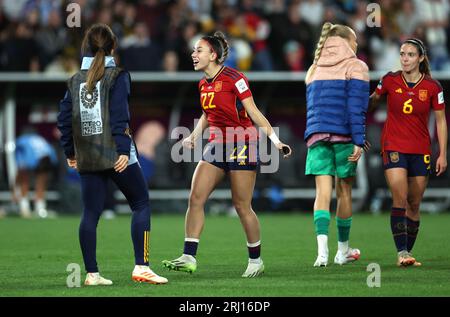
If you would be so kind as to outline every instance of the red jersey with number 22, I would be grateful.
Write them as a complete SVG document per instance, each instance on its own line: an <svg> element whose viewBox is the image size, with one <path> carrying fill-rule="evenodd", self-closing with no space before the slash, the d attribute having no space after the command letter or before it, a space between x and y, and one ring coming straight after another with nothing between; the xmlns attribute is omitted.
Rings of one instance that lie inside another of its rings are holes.
<svg viewBox="0 0 450 317"><path fill-rule="evenodd" d="M257 140L257 133L241 102L243 100L252 96L247 79L243 74L229 67L223 66L213 78L209 79L204 78L199 82L200 102L207 119L210 129L210 137L208 141L218 143L230 143L238 141L253 141ZM242 127L246 131L242 133L230 133L233 129L227 131L227 127L232 128Z"/></svg>
<svg viewBox="0 0 450 317"><path fill-rule="evenodd" d="M439 82L427 75L423 75L420 79L413 87L409 87L401 71L387 73L379 83L375 91L379 95L387 94L387 117L382 134L381 145L383 151L396 151L408 154L431 154L431 143L428 128L429 115L431 110L441 110L445 109L443 90Z"/></svg>

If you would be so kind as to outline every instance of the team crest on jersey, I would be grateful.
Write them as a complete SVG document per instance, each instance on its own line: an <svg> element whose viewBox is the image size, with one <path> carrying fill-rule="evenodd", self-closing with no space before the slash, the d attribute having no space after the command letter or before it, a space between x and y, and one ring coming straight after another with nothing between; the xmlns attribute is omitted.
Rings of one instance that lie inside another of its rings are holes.
<svg viewBox="0 0 450 317"><path fill-rule="evenodd" d="M204 89L204 85L202 85L200 90L203 91Z"/></svg>
<svg viewBox="0 0 450 317"><path fill-rule="evenodd" d="M397 152L391 152L390 155L390 160L392 163L396 163L399 162L399 153Z"/></svg>
<svg viewBox="0 0 450 317"><path fill-rule="evenodd" d="M400 93L401 94L402 93L402 89L401 88L397 88L399 89L395 90L396 93Z"/></svg>
<svg viewBox="0 0 450 317"><path fill-rule="evenodd" d="M222 81L217 81L219 82L215 82L214 91L216 92L220 92L222 89Z"/></svg>
<svg viewBox="0 0 450 317"><path fill-rule="evenodd" d="M419 98L421 101L425 101L427 100L428 92L427 90L419 90Z"/></svg>

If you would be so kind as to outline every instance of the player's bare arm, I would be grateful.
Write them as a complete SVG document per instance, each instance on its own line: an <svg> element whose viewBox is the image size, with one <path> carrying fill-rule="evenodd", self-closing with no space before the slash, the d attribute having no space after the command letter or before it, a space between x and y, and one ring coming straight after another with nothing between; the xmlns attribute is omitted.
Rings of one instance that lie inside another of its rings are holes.
<svg viewBox="0 0 450 317"><path fill-rule="evenodd" d="M439 176L445 172L447 168L447 145L448 135L446 119L445 114L445 110L438 110L440 111L435 111L437 130L439 146L439 156L436 162L436 175Z"/></svg>
<svg viewBox="0 0 450 317"><path fill-rule="evenodd" d="M186 138L182 141L183 146L187 148L194 148L196 140L200 137L201 137L203 132L208 126L208 122L205 114L203 113L198 122L196 126L190 136Z"/></svg>
<svg viewBox="0 0 450 317"><path fill-rule="evenodd" d="M381 99L381 95L379 95L374 91L371 95L369 101L369 105L368 112L372 112L373 111L377 108L379 104Z"/></svg>

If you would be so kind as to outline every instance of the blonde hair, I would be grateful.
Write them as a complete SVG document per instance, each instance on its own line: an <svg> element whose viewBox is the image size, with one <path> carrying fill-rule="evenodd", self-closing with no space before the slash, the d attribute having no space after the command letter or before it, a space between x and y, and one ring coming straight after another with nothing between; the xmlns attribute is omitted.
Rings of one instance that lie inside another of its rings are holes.
<svg viewBox="0 0 450 317"><path fill-rule="evenodd" d="M306 82L312 76L317 66L317 63L320 57L325 41L331 36L338 36L345 39L350 40L351 36L354 32L351 28L345 25L337 24L333 24L329 22L325 22L322 27L321 33L314 55L314 59L313 64L308 71L306 77Z"/></svg>

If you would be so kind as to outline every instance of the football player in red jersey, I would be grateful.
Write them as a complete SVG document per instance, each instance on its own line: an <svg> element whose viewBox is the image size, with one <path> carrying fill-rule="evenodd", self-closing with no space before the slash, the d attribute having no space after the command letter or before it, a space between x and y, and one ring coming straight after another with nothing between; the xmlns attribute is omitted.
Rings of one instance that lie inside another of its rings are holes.
<svg viewBox="0 0 450 317"><path fill-rule="evenodd" d="M258 163L257 133L253 122L266 133L278 149L284 153L284 157L288 157L291 153L290 147L279 140L269 122L256 106L251 93L247 79L242 73L223 65L228 54L229 46L222 32L217 32L212 36L203 36L195 45L192 56L195 71L204 71L205 77L199 82L200 102L203 113L192 134L187 138L183 140L183 145L189 148L193 148L197 139L201 137L204 129L210 127L210 137L203 153L203 158L198 164L193 176L188 208L186 216L184 251L182 256L172 261L164 260L163 264L170 269L192 273L197 269L196 256L199 240L204 224L204 206L209 196L217 185L228 172L231 182L232 202L239 216L246 235L249 257L248 266L242 277L254 277L264 273L264 266L260 254L260 227L258 219L251 205Z"/></svg>
<svg viewBox="0 0 450 317"><path fill-rule="evenodd" d="M385 177L392 195L391 228L398 253L398 266L421 265L411 254L419 229L420 219L419 207L427 185L428 177L431 172L431 143L428 128L429 115L431 110L435 112L438 139L439 143L439 155L436 161L435 170L437 176L443 174L447 167L447 129L443 91L439 82L431 77L430 68L425 46L421 40L413 38L405 41L400 48L401 71L388 73L381 80L371 98L373 105L377 103L382 95L387 94L387 117L382 134L381 142Z"/></svg>

